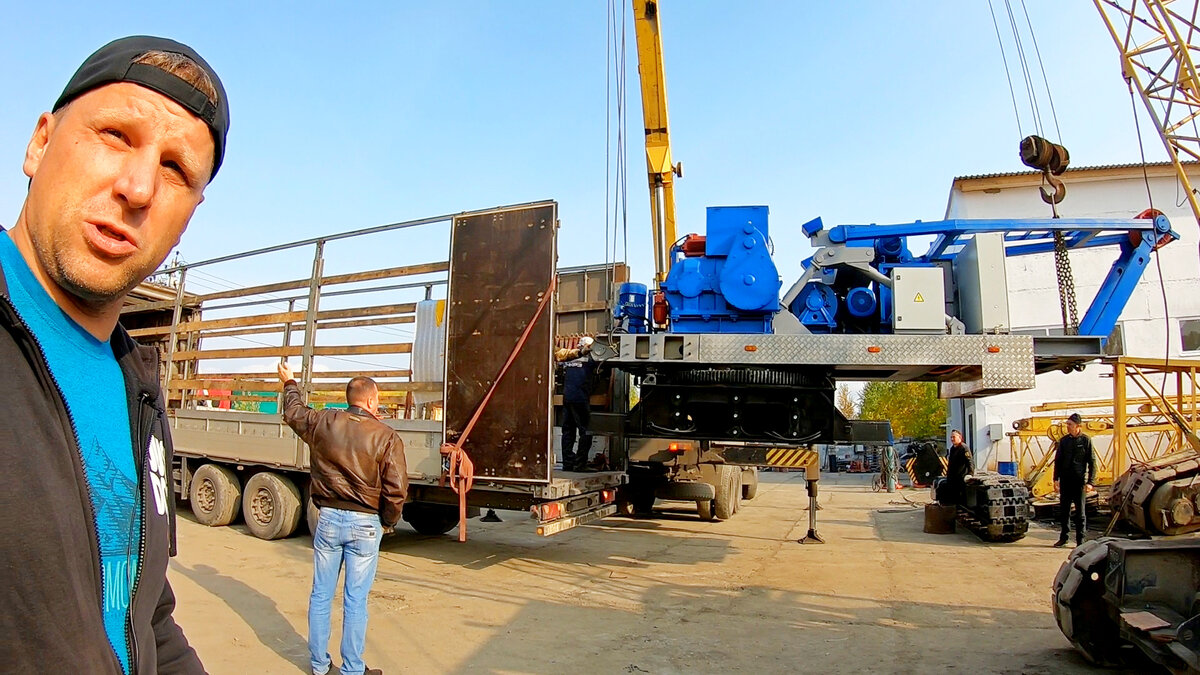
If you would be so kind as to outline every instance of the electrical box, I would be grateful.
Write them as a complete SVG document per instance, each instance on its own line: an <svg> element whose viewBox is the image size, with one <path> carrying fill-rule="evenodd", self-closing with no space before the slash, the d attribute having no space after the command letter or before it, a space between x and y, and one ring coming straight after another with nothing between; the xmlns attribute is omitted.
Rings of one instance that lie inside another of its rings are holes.
<svg viewBox="0 0 1200 675"><path fill-rule="evenodd" d="M944 334L946 330L945 309L945 277L942 267L896 267L891 270L892 290L894 307L893 314L893 333L923 333Z"/></svg>
<svg viewBox="0 0 1200 675"><path fill-rule="evenodd" d="M1010 323L1003 233L982 233L969 240L955 259L954 269L958 298L958 317L964 324L967 332L971 334L992 333L1007 333L1010 329Z"/></svg>
<svg viewBox="0 0 1200 675"><path fill-rule="evenodd" d="M993 423L986 425L986 432L990 441L995 442L1003 440L1004 436L1004 428L1002 424L998 423Z"/></svg>

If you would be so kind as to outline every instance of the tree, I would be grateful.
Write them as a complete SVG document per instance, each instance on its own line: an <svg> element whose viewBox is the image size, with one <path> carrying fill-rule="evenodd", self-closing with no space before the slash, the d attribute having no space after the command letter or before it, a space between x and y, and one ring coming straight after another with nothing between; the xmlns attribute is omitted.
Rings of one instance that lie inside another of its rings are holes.
<svg viewBox="0 0 1200 675"><path fill-rule="evenodd" d="M856 404L851 396L848 384L840 384L837 389L836 400L835 404L838 410L848 419L855 419L857 416Z"/></svg>
<svg viewBox="0 0 1200 675"><path fill-rule="evenodd" d="M943 435L943 426L946 422L948 409L947 402L937 397L937 384L927 382L887 382L869 382L862 391L859 402L859 418L866 420L885 420L891 422L894 437L938 437Z"/></svg>

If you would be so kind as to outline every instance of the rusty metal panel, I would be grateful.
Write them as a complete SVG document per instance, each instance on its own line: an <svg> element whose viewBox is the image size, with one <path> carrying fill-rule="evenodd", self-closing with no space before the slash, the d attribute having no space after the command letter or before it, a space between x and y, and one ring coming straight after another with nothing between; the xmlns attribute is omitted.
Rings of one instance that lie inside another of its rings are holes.
<svg viewBox="0 0 1200 675"><path fill-rule="evenodd" d="M557 204L545 202L457 216L452 227L448 296L444 426L446 442L456 442L503 367L555 276ZM552 298L534 325L519 355L499 384L463 447L475 465L476 477L529 482L549 482L553 465L552 414L554 302Z"/></svg>
<svg viewBox="0 0 1200 675"><path fill-rule="evenodd" d="M598 335L609 331L611 327L611 305L616 296L617 286L629 280L628 268L623 262L559 269L556 300L558 324L556 334L560 336Z"/></svg>

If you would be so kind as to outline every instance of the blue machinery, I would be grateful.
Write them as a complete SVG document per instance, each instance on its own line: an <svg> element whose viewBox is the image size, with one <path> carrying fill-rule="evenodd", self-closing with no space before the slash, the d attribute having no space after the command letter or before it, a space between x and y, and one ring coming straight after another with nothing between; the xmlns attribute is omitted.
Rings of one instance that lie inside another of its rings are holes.
<svg viewBox="0 0 1200 675"><path fill-rule="evenodd" d="M1007 292L1003 271L1004 258L1097 247L1115 247L1120 252L1078 324L1078 335L1107 338L1156 249L1178 238L1165 216L1153 212L1134 219L952 220L891 225L841 225L826 230L818 217L801 227L816 251L803 263L804 273L781 298L779 273L771 257L767 206L708 208L707 237L689 235L671 247L671 268L660 289L670 318L664 332L692 334L966 334L1008 332ZM618 321L630 334L648 331L646 287L639 284L625 284L617 310ZM913 238L931 242L923 255L912 254Z"/></svg>

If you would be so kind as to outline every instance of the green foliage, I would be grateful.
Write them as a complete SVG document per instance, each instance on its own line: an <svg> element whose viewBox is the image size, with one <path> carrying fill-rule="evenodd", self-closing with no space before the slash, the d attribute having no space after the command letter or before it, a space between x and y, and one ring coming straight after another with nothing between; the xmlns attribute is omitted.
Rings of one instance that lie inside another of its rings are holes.
<svg viewBox="0 0 1200 675"><path fill-rule="evenodd" d="M859 399L859 417L865 420L886 420L891 422L893 435L897 437L936 437L943 434L942 426L946 423L948 410L947 402L937 397L937 384L927 382L870 382L864 388Z"/></svg>

